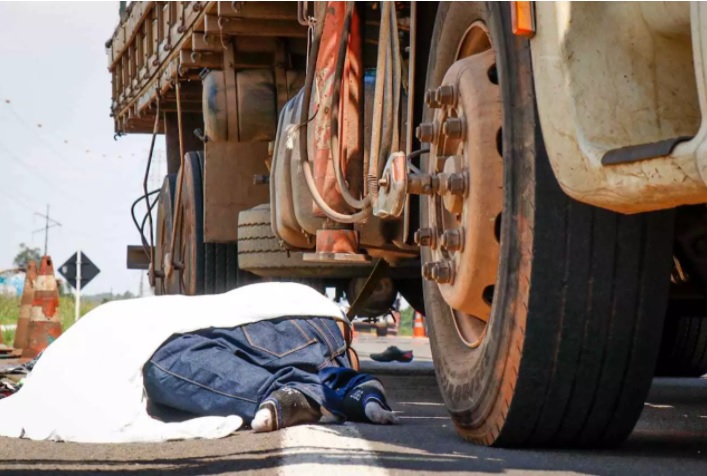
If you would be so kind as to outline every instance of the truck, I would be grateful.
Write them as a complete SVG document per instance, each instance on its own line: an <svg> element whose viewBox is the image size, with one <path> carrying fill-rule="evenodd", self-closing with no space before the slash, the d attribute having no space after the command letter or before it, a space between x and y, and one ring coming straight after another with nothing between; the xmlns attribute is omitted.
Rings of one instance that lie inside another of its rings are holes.
<svg viewBox="0 0 707 476"><path fill-rule="evenodd" d="M707 126L701 115L707 108L707 7L702 3L604 2L130 2L106 47L113 88L111 109L116 133L164 136L168 169L160 190L146 189L153 149L148 156L143 201L150 209L139 226L143 243L128 248L128 267L147 270L156 294L213 294L260 281L297 281L347 298L353 315L376 316L389 309L398 293L425 316L439 388L459 436L481 445L599 447L620 444L635 427L654 375L695 376L707 372L707 322L705 316L707 269Z"/></svg>

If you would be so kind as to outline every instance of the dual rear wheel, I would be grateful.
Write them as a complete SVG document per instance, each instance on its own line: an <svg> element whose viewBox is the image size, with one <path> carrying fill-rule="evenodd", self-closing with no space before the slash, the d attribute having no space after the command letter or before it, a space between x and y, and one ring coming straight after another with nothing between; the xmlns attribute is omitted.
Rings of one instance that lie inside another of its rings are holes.
<svg viewBox="0 0 707 476"><path fill-rule="evenodd" d="M169 259L170 243L172 233L177 184L181 179L182 185L180 200L182 209L180 222L176 232L174 249L177 266L171 276L156 279L155 294L182 294L191 295L220 293L236 288L239 284L239 275L244 274L239 271L237 260L237 245L233 243L205 243L203 229L203 157L201 152L190 152L185 155L184 168L179 173L166 176L160 194L157 213L157 236L155 265L158 270L164 268L163 264Z"/></svg>

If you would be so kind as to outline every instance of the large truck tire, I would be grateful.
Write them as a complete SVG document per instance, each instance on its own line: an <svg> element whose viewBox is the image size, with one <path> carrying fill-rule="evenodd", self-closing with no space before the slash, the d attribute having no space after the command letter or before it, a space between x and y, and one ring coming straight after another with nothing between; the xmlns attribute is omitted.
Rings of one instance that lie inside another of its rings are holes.
<svg viewBox="0 0 707 476"><path fill-rule="evenodd" d="M683 300L674 300L669 303L663 332L661 348L656 367L656 375L676 377L698 377L707 373L707 300L701 299L687 299Z"/></svg>
<svg viewBox="0 0 707 476"><path fill-rule="evenodd" d="M204 294L219 294L236 288L238 285L236 277L238 273L237 252L237 247L236 243L208 243L204 242ZM203 182L205 162L205 156L203 151L191 152L197 155L199 162L203 188Z"/></svg>
<svg viewBox="0 0 707 476"><path fill-rule="evenodd" d="M482 148L482 169L497 159L504 169L500 175L501 205L496 221L483 218L488 225L470 231L471 238L496 235L497 248L492 281L477 295L460 295L476 304L487 303L489 315L480 317L458 311L449 304L445 294L477 263L462 262L453 283L433 263L441 259L454 260L458 253L428 246L422 248L423 272L432 270L424 284L425 307L436 374L443 398L460 436L478 444L502 446L610 446L620 443L630 434L641 412L653 375L661 337L671 266L673 211L623 216L576 202L563 194L552 172L544 145L535 103L529 41L512 35L509 4L441 2L430 46L427 89L438 87L461 53L470 59L480 48L493 51L487 77L474 84L459 85L462 97L465 91L493 91L484 81L499 85L495 96L500 103L500 128L488 136L466 129L475 142L464 154L476 147ZM421 224L423 228L448 224L445 220L431 221L445 204L433 196L421 200ZM427 141L433 149L422 165L428 173L439 171L434 141ZM494 119L493 115L477 118L467 114L466 124ZM425 109L425 119L430 122L440 110ZM467 197L478 196L473 176ZM488 99L486 94L475 98L479 105ZM463 215L472 204L465 198ZM487 40L478 35L486 30Z"/></svg>
<svg viewBox="0 0 707 476"><path fill-rule="evenodd" d="M239 272L238 268L237 253L237 244L233 243L205 243L205 294L218 294L232 290L239 286L237 276Z"/></svg>

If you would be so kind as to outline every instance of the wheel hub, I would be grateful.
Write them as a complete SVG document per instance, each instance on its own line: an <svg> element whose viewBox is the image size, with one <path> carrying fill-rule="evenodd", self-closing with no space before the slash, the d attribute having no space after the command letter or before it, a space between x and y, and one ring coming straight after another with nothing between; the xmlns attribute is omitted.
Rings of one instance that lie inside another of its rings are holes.
<svg viewBox="0 0 707 476"><path fill-rule="evenodd" d="M435 109L434 122L421 125L418 132L431 142L427 173L431 176L432 191L428 208L430 228L420 230L418 236L421 246L430 246L431 260L423 269L423 276L436 282L445 301L453 310L460 335L469 345L479 340L490 317L500 249L497 223L503 208L503 167L500 144L502 117L501 99L495 67L495 55L488 42L485 50L478 52L463 42L459 53L470 55L455 62L448 70L439 89L428 91L426 98L429 106ZM485 34L485 26L475 23L466 37L478 46L479 30Z"/></svg>

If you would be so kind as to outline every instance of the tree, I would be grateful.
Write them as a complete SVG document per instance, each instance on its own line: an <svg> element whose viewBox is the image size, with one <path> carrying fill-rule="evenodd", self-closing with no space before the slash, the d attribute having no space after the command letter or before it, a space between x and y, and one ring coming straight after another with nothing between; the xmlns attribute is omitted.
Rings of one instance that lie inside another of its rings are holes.
<svg viewBox="0 0 707 476"><path fill-rule="evenodd" d="M30 260L34 260L38 265L42 258L40 248L32 248L28 247L25 243L20 243L20 251L14 259L14 264L16 267L25 269L27 265Z"/></svg>
<svg viewBox="0 0 707 476"><path fill-rule="evenodd" d="M119 295L116 297L119 299L131 299L135 298L135 296L132 292L128 291L126 291L126 292L121 295L123 296Z"/></svg>

